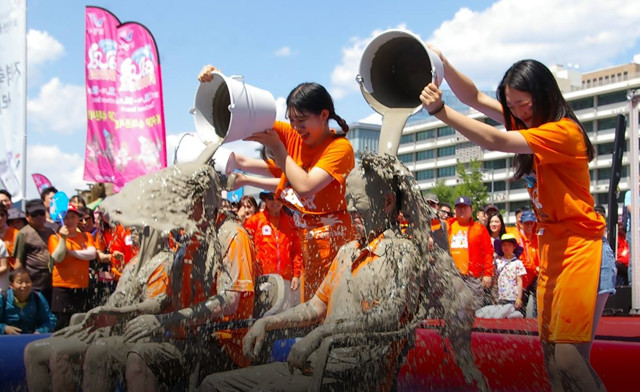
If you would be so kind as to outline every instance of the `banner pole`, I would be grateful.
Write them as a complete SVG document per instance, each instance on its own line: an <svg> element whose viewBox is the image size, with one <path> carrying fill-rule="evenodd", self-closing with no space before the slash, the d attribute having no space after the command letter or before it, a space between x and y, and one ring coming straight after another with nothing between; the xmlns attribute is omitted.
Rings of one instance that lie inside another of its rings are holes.
<svg viewBox="0 0 640 392"><path fill-rule="evenodd" d="M27 164L27 132L26 125L27 103L27 50L25 50L23 60L24 67L23 88L23 107L22 128L23 135L22 158L23 156L22 163L22 209L26 214L26 204L27 196L26 192ZM24 6L25 8L24 17L25 35L24 33L25 48L27 48L27 0L25 0Z"/></svg>

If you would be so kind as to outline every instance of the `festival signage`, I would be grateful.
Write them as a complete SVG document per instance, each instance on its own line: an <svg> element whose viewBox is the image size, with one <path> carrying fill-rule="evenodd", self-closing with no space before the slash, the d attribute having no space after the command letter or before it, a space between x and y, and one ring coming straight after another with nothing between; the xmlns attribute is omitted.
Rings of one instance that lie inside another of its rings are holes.
<svg viewBox="0 0 640 392"><path fill-rule="evenodd" d="M26 68L26 0L1 0L0 5L0 189L5 189L12 194L12 200L16 202L23 199L23 184L20 179L25 162L23 153L25 140L26 124L26 110L25 106L26 90L25 76Z"/></svg>
<svg viewBox="0 0 640 392"><path fill-rule="evenodd" d="M41 194L44 189L48 188L53 186L49 179L45 176L41 174L37 173L33 173L32 176L34 182L37 190L38 194Z"/></svg>
<svg viewBox="0 0 640 392"><path fill-rule="evenodd" d="M153 36L143 25L132 22L122 23L107 10L96 7L86 7L86 51L87 135L85 157L84 180L114 183L116 190L137 177L166 167L166 147L160 65L157 49Z"/></svg>

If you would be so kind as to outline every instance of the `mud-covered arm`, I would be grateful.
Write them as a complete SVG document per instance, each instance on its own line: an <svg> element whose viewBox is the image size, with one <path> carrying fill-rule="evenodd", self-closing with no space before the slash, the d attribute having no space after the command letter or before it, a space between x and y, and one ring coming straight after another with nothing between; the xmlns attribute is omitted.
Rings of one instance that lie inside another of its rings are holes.
<svg viewBox="0 0 640 392"><path fill-rule="evenodd" d="M266 332L274 330L292 328L301 328L307 326L316 324L324 319L326 314L327 306L316 294L310 301L300 304L293 308L281 313L259 319L253 325L243 339L243 352L246 357L253 360L258 358L265 340Z"/></svg>

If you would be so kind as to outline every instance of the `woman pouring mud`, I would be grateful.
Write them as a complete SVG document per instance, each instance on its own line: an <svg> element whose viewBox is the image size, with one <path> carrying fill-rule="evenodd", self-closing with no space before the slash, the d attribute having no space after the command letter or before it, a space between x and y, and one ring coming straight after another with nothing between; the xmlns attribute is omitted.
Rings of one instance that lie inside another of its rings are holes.
<svg viewBox="0 0 640 392"><path fill-rule="evenodd" d="M292 89L286 100L289 123L275 122L272 129L255 133L244 140L259 142L272 153L272 158L266 161L233 154L229 158L236 167L244 171L265 176L259 177L235 173L234 188L250 185L274 192L277 199L294 211L294 221L298 230L303 252L302 301L311 299L328 271L331 262L343 244L354 238L355 233L350 216L346 210L345 193L345 181L355 162L353 148L344 135L350 130L345 121L336 114L332 98L324 87L316 83L303 83ZM197 78L202 82L210 82L213 78L211 73L218 70L207 64ZM336 120L343 132L339 134L328 126L331 119Z"/></svg>
<svg viewBox="0 0 640 392"><path fill-rule="evenodd" d="M593 159L595 152L586 132L564 98L551 72L542 64L534 60L523 60L516 63L506 72L497 89L497 100L481 93L470 79L460 73L440 54L445 70L445 78L455 94L464 103L505 125L509 132L502 132L492 126L467 117L445 105L441 92L433 82L425 87L420 97L423 104L430 114L457 130L471 141L487 149L515 153L515 177L525 179L540 229L538 233L539 243L540 269L537 294L539 335L542 342L545 363L553 390L588 391L605 390L604 385L589 362L590 349L608 294L614 293L615 265L611 250L603 237L606 222L594 210L594 201L590 193L589 162Z"/></svg>

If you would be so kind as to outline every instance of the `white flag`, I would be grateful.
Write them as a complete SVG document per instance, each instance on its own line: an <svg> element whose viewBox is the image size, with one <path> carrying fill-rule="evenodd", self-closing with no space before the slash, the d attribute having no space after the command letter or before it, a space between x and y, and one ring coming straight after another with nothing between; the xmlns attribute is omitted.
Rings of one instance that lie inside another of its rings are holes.
<svg viewBox="0 0 640 392"><path fill-rule="evenodd" d="M1 0L0 5L0 188L5 189L11 193L13 201L17 202L23 198L21 177L22 169L26 159L23 155L23 139L26 126L25 89L26 67L26 0Z"/></svg>

